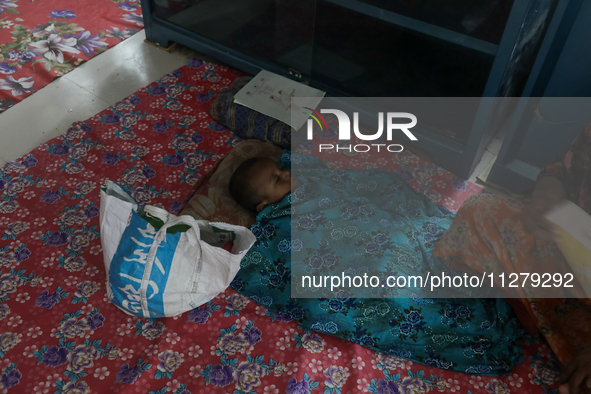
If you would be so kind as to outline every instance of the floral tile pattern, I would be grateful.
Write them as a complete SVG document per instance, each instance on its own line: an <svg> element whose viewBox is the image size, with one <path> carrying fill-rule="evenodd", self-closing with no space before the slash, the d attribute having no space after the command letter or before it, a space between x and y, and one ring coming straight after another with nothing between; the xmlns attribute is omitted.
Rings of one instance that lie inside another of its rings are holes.
<svg viewBox="0 0 591 394"><path fill-rule="evenodd" d="M89 59L128 38L144 26L139 0L99 0L91 1L45 0L0 0L0 113L46 85L55 78L65 74Z"/></svg>
<svg viewBox="0 0 591 394"><path fill-rule="evenodd" d="M206 304L179 317L154 320L128 316L108 302L105 291L105 273L100 241L98 209L100 185L108 179L119 182L140 202L162 206L172 212L179 212L204 174L239 141L209 116L210 102L240 74L236 71L195 60L89 119L75 123L60 137L52 140L0 170L0 391L11 393L131 393L171 394L224 393L348 394L359 393L459 393L463 394L554 393L558 376L553 356L540 337L523 338L524 361L505 377L484 377L440 370L383 354L327 335L301 330L296 322L280 318L272 319L264 308L229 289ZM408 178L417 189L438 192L433 196L454 210L464 199L477 190L416 156L388 157L399 171L409 171ZM0 0L4 9L11 1Z"/></svg>

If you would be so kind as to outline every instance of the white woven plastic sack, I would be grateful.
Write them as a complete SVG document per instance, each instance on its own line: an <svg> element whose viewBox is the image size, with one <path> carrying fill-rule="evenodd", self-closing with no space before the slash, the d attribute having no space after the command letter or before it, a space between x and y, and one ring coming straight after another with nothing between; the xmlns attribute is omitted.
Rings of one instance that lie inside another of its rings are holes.
<svg viewBox="0 0 591 394"><path fill-rule="evenodd" d="M148 318L175 316L195 308L207 302L228 287L239 269L241 259L257 239L246 227L197 220L187 215L175 216L158 207L146 206L141 210L131 197L117 184L110 182L101 189L100 220L101 240L107 277L107 291L110 301L128 314ZM233 238L231 253L219 247Z"/></svg>

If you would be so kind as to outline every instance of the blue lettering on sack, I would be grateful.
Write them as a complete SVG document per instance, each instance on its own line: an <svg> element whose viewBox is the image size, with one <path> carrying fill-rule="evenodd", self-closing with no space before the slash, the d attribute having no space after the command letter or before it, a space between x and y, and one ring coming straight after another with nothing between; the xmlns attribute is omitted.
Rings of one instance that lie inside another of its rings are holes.
<svg viewBox="0 0 591 394"><path fill-rule="evenodd" d="M150 279L150 283L156 283L160 285L160 294L154 298L154 302L148 301L151 317L165 317L164 301L163 292L176 293L183 292L183 288L175 288L175 284L173 283L166 287L171 270L177 247L179 243L182 233L177 233L173 234L166 234L166 240L161 243L157 251L155 260L151 272Z"/></svg>
<svg viewBox="0 0 591 394"><path fill-rule="evenodd" d="M157 249L156 254L146 289L146 297L148 301L148 311L144 311L141 305L140 290L150 249L153 245L157 230L150 225L136 213L132 212L131 219L123 234L119 245L110 265L109 279L113 295L112 302L135 316L150 317L165 317L163 295L168 279L176 248L181 234L167 234L165 240L161 242Z"/></svg>

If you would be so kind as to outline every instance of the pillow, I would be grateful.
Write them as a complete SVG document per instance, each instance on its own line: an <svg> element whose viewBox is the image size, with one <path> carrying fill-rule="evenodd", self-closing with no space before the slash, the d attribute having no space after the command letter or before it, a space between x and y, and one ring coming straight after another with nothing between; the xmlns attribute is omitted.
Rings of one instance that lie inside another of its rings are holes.
<svg viewBox="0 0 591 394"><path fill-rule="evenodd" d="M217 97L213 103L210 111L213 118L218 122L222 124L239 136L246 139L255 139L272 142L285 149L291 149L291 127L283 122L241 105L234 103L234 95L241 89L253 78L251 77L241 77L236 79L230 87L223 90Z"/></svg>
<svg viewBox="0 0 591 394"><path fill-rule="evenodd" d="M282 152L281 148L271 143L254 140L246 140L240 142L223 158L218 161L212 171L208 174L204 183L200 185L181 214L191 215L196 219L227 223L249 227L256 222L256 213L247 210L239 205L231 196L229 190L229 181L236 168L248 159L255 157L268 157L274 160L278 159Z"/></svg>

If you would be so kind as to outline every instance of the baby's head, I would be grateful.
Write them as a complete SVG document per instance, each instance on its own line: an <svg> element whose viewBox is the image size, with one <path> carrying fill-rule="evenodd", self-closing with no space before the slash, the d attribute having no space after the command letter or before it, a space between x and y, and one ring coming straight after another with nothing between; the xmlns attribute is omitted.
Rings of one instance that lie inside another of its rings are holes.
<svg viewBox="0 0 591 394"><path fill-rule="evenodd" d="M249 210L259 212L267 205L281 201L285 196L291 192L291 172L283 168L276 162L268 158L262 157L258 157L249 159L239 166L231 177L229 185L229 189L232 196L240 205Z"/></svg>

